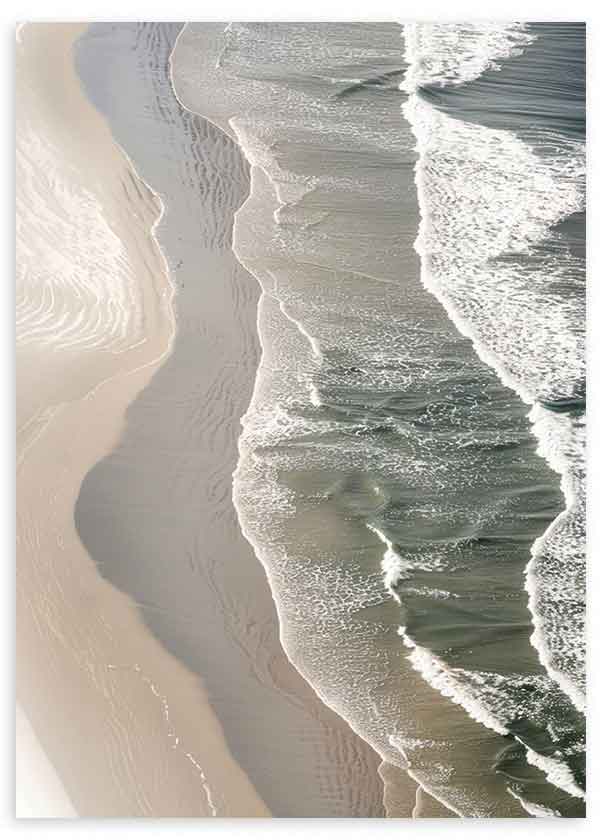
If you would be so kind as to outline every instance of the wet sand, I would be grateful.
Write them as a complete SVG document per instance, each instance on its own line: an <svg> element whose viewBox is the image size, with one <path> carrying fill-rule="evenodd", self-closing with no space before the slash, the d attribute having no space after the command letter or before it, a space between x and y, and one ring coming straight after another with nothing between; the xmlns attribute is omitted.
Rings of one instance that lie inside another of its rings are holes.
<svg viewBox="0 0 600 840"><path fill-rule="evenodd" d="M280 644L277 614L262 566L241 534L231 496L231 476L237 462L240 420L250 401L259 355L256 320L259 285L240 265L230 249L234 214L249 193L248 167L235 143L215 126L179 107L168 82L168 60L179 26L155 24L97 24L90 27L77 48L77 66L87 94L107 118L117 141L127 149L141 175L161 196L168 211L156 232L176 285L175 309L177 329L171 354L129 408L125 427L111 454L93 467L86 476L75 508L79 536L104 577L136 601L147 627L172 655L202 677L211 706L221 723L230 751L274 816L386 816L380 757L324 704L289 662ZM389 807L388 815L411 816L415 803L415 785L409 780Z"/></svg>
<svg viewBox="0 0 600 840"><path fill-rule="evenodd" d="M269 812L243 772L232 759L200 681L148 633L132 600L105 581L80 542L74 526L73 511L84 475L118 440L128 404L148 383L170 349L173 330L170 281L151 229L160 215L160 202L141 182L113 140L104 121L85 100L73 71L70 48L84 27L76 25L33 25L21 29L17 52L17 94L18 198L24 203L17 230L20 243L17 299L23 314L17 358L18 403L17 416L19 469L17 476L17 697L79 816L265 816ZM35 280L53 291L37 308L26 297L31 273L37 271ZM117 318L114 304L121 289L137 321ZM115 261L109 265L107 242L116 242ZM65 327L73 327L67 343Z"/></svg>

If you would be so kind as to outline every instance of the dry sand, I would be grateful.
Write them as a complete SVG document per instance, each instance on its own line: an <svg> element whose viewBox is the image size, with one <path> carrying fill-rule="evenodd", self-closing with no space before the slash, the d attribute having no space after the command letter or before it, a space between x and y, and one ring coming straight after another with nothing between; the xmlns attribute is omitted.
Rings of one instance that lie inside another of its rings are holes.
<svg viewBox="0 0 600 840"><path fill-rule="evenodd" d="M103 580L79 540L73 523L73 510L84 474L114 445L119 436L127 406L153 375L170 346L173 327L168 276L150 229L160 205L139 180L112 139L107 126L82 95L73 71L71 49L81 25L33 25L21 29L17 46L17 144L23 156L16 189L26 203L32 192L40 204L24 208L17 233L27 245L20 253L19 264L56 292L36 323L39 332L24 331L17 355L18 404L17 547L17 696L79 816L267 815L267 810L241 770L231 758L199 679L172 657L147 632L132 601ZM58 332L51 319L57 306L65 317L113 310L118 280L140 318L135 325L108 315L99 324L87 321L87 343L58 347L47 337ZM95 249L99 294L77 295L77 282L90 280L86 254ZM99 212L105 225L100 235L114 235L120 246L111 264L106 242L94 243ZM70 259L71 283L61 283L66 267L57 257ZM25 299L23 325L35 323ZM36 150L44 156L45 166L36 172ZM112 270L122 275L105 277Z"/></svg>
<svg viewBox="0 0 600 840"><path fill-rule="evenodd" d="M17 705L15 722L16 736L15 786L16 790L16 817L46 818L50 817L71 818L77 815L55 770L49 761L21 707Z"/></svg>

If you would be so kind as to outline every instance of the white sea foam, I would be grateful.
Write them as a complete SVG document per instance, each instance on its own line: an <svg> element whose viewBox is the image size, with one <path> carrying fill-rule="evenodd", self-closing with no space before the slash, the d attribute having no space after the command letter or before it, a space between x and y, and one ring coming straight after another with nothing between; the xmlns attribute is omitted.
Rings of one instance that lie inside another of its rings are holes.
<svg viewBox="0 0 600 840"><path fill-rule="evenodd" d="M509 792L519 801L527 813L534 817L541 818L551 818L560 817L561 815L558 811L539 804L529 801L509 787Z"/></svg>
<svg viewBox="0 0 600 840"><path fill-rule="evenodd" d="M522 24L516 23L445 23L409 23L404 25L406 48L405 56L409 66L401 87L408 92L413 92L420 86L435 84L439 85L458 84L475 79L488 69L499 69L498 60L517 54L535 38Z"/></svg>
<svg viewBox="0 0 600 840"><path fill-rule="evenodd" d="M399 632L405 645L411 651L408 658L413 668L421 674L428 683L442 694L464 708L473 719L501 735L508 735L508 729L490 712L458 677L455 672L429 650L416 644L407 634L405 627L400 627Z"/></svg>
<svg viewBox="0 0 600 840"><path fill-rule="evenodd" d="M538 451L562 477L561 486L567 507L533 545L530 560L525 571L525 588L528 593L534 628L532 640L547 671L570 697L578 711L585 711L585 670L586 666L585 621L585 594L586 572L585 539L585 418L575 422L568 415L551 412L536 403L529 416L539 443Z"/></svg>
<svg viewBox="0 0 600 840"><path fill-rule="evenodd" d="M394 282L382 294L376 267L358 263L347 241L336 253L335 271L326 275L329 237L305 224L306 217L327 220L320 208L305 213L300 200L314 184L284 168L298 142L304 150L326 138L332 147L398 154L399 139L358 119L354 109L347 110L348 131L344 134L340 105L303 96L302 85L287 86L281 81L290 66L295 73L308 56L309 79L315 60L304 32L296 44L285 26L275 32L258 24L234 25L228 29L226 51L220 51L215 84L224 102L218 114L236 114L229 124L252 166L252 189L247 203L237 215L233 250L264 288L258 312L258 328L263 354L239 444L240 459L234 475L233 495L243 532L265 567L280 618L281 639L288 656L321 696L390 762L406 767L426 790L460 815L478 816L502 802L507 812L522 813L494 774L487 779L489 798L467 781L473 756L455 745L450 763L446 741L448 726L460 726L489 760L498 743L461 711L469 703L473 718L499 733L509 731L495 706L483 704L468 675L456 673L423 649L415 658L434 683L407 667L404 646L390 644L389 624L363 618L363 611L399 598L398 585L423 558L400 556L380 525L370 527L385 547L380 573L366 573L360 561L370 557L372 545L360 545L361 521L352 508L353 497L372 507L374 523L386 496L380 485L367 487L362 478L373 472L384 481L406 474L417 478L422 488L444 488L444 459L408 451L386 452L366 424L330 420L327 413L310 410L321 399L313 376L321 353L327 360L318 383L358 387L372 394L409 389L413 379L422 383L432 362L424 347L431 335L424 323L423 354L418 335L404 358L402 344L390 329L390 316L398 300ZM320 175L319 184L327 195L358 186L354 178ZM331 485L298 492L296 482L309 473L319 477L329 475ZM192 26L186 54L189 62L211 43L195 40ZM185 89L202 100L207 85L195 85L188 70ZM428 738L416 747L414 734L394 740L397 731L426 731ZM378 283L362 283L364 300L349 295L358 276ZM377 319L381 294L386 295L385 326ZM428 685L433 685L462 709L436 697ZM283 284L277 289L265 266L273 267ZM444 715L427 714L426 707L440 702ZM553 222L542 216L535 224L547 231ZM497 685L491 683L488 696L503 699ZM339 378L331 357L337 351L341 360ZM373 262L375 248L369 240L363 247ZM334 300L323 292L331 287L341 291ZM436 569L444 563L437 555L428 559ZM350 478L350 493L335 490ZM494 197L491 177L483 195ZM290 264L297 260L298 276L290 275ZM390 189L389 199L397 201L399 196Z"/></svg>
<svg viewBox="0 0 600 840"><path fill-rule="evenodd" d="M578 709L583 709L585 650L582 614L585 568L583 560L582 482L574 474L583 471L583 439L578 422L548 410L535 401L567 398L585 377L585 350L581 324L584 319L584 294L564 295L563 285L583 282L583 263L563 248L553 226L585 206L585 144L549 134L526 142L514 133L463 122L439 111L413 92L403 109L417 140L418 159L415 174L422 217L415 247L421 258L423 285L441 301L459 330L472 341L480 357L526 402L535 405L531 418L541 454L560 475L568 508L533 547L526 583L534 626L532 640L547 671L569 695ZM532 39L521 26L472 26L464 42L460 41L462 28L419 25L406 27L407 59L412 63L404 88L414 92L420 84L456 84L474 78L498 58L510 56ZM551 239L558 246L550 256L537 247ZM464 43L468 58L455 45Z"/></svg>
<svg viewBox="0 0 600 840"><path fill-rule="evenodd" d="M532 765L538 767L546 776L549 782L558 788L564 790L576 798L585 800L585 793L575 781L573 775L567 765L559 759L551 756L543 756L531 749L527 749L526 753L528 762Z"/></svg>
<svg viewBox="0 0 600 840"><path fill-rule="evenodd" d="M463 708L473 719L501 735L508 735L510 720L518 717L522 710L512 701L503 687L509 686L513 690L521 682L540 683L540 678L530 677L523 678L516 675L503 677L495 674L472 672L450 667L426 648L416 644L402 625L398 630L404 644L410 651L408 658L413 668L420 673L427 682L444 696ZM576 782L570 769L558 753L554 756L544 756L527 746L518 736L513 736L524 746L527 761L542 771L551 784L577 798L585 799L585 793ZM541 685L540 695L548 699L548 686Z"/></svg>
<svg viewBox="0 0 600 840"><path fill-rule="evenodd" d="M319 364L322 360L322 352L318 340L310 334L305 326L301 321L290 314L289 309L284 302L280 301L279 304L282 312L288 320L290 320L297 328L300 333L306 338L309 343L315 359Z"/></svg>
<svg viewBox="0 0 600 840"><path fill-rule="evenodd" d="M381 564L383 575L384 584L388 592L401 604L401 600L397 588L400 582L410 577L410 565L408 561L397 553L392 543L381 530L372 525L368 525L369 529L379 538L386 548Z"/></svg>
<svg viewBox="0 0 600 840"><path fill-rule="evenodd" d="M442 302L463 334L472 339L481 357L498 371L503 381L529 403L541 395L567 395L584 371L585 351L580 329L582 303L551 291L569 276L570 267L550 256L530 267L521 260L497 259L509 255L524 256L551 235L553 225L584 207L585 158L583 145L577 142L542 159L513 133L465 123L442 113L413 93L403 108L417 139L418 159L415 178L423 217L415 247L422 260L422 281Z"/></svg>

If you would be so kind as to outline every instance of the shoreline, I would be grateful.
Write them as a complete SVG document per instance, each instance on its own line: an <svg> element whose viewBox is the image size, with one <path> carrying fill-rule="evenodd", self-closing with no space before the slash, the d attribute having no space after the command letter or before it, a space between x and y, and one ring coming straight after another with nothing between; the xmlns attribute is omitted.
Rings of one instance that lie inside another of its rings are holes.
<svg viewBox="0 0 600 840"><path fill-rule="evenodd" d="M233 236L233 251L238 261L255 280L261 291L257 309L257 331L261 345L261 357L248 409L242 421L243 428L264 383L261 376L265 366L265 338L261 329L267 318L262 310L278 298L268 289L266 281L259 269L243 258L241 252L247 245L249 230L244 230L240 219L250 214L252 205L269 195L276 219L285 202L278 189L281 185L272 180L266 169L254 160L251 150L244 145L227 110L220 111L221 104L206 92L205 109L199 110L188 102L173 78L173 63L177 47L176 43L170 58L171 77L176 96L186 109L210 121L232 138L250 167L251 181L250 190L246 199L236 212ZM369 742L353 717L342 713L339 702L332 702L309 677L296 657L289 654L290 640L285 641L286 626L279 619L279 631L282 644L289 660L325 706L333 710L361 740L377 753L380 759L379 773L384 785L384 801L388 818L425 818L430 817L455 818L461 815L458 809L432 789L408 768L390 762L374 744ZM281 608L272 571L264 557L264 552L251 536L243 521L240 486L243 482L240 476L244 469L244 460L251 456L252 450L242 431L238 445L239 457L234 474L234 502L242 532L259 560L269 584L278 616ZM312 336L306 327L287 312L284 303L279 300L279 308L286 322L292 324L309 348L301 352L301 357L310 356L313 362L319 363L321 356L318 340ZM218 52L211 38L219 38L219 34L208 34L208 29L217 30L218 24L204 25L203 38L210 42L209 55ZM311 382L310 401L317 408L321 405L315 384ZM247 240L242 242L238 251L236 243L240 229ZM187 23L178 36L177 41L185 34ZM276 283L275 279L266 271L270 281ZM209 101L211 114L207 113Z"/></svg>
<svg viewBox="0 0 600 840"><path fill-rule="evenodd" d="M179 326L172 354L148 387L129 408L127 427L114 450L88 473L76 505L76 522L81 538L107 579L138 602L143 620L157 639L192 671L201 674L231 752L275 816L384 816L379 756L321 701L286 657L279 641L279 624L263 568L242 535L231 497L231 476L238 458L239 419L247 409L257 365L256 307L259 287L231 252L232 218L247 194L247 166L238 148L218 127L180 106L172 91L168 74L175 24L127 24L115 34L107 26L94 25L79 45L77 67L87 95L107 118L116 139L128 149L140 171L162 197L169 211L158 236L169 260L177 290L175 306ZM148 113L157 115L150 132L140 133L140 122ZM127 564L116 561L126 552Z"/></svg>
<svg viewBox="0 0 600 840"><path fill-rule="evenodd" d="M417 33L383 23L184 23L20 24L16 32L17 168L17 412L16 611L17 767L35 775L30 792L17 786L17 810L47 781L39 808L83 817L581 817L585 812L585 721L581 713L581 568L584 400L550 399L577 388L578 331L569 345L569 304L583 273L580 213L569 234L543 225L554 203L537 218L533 201L556 194L551 176L530 194L525 185L539 170L516 146L493 146L472 118L489 84L499 103L492 121L512 120L512 90L535 108L546 56L561 80L561 52L548 32L489 81L484 71L458 92L439 90L454 118L419 106ZM526 236L557 234L531 254L513 254L504 237L505 226ZM556 274L556 321L548 320L536 296L552 264ZM553 90L548 120L560 112L563 90ZM468 107L464 135L435 129L462 124L461 107ZM564 51L580 57L580 26ZM517 222L530 207L533 233ZM571 207L576 190L557 193ZM443 39L432 55L448 55Z"/></svg>
<svg viewBox="0 0 600 840"><path fill-rule="evenodd" d="M42 136L55 138L57 150L66 134L89 133L93 137L77 159L82 164L97 152L116 187L112 207L108 189L102 196L102 210L116 230L119 223L118 186L136 181L138 198L129 194L136 216L129 229L120 229L123 245L130 249L131 277L150 279L143 294L145 334L121 354L85 352L79 356L41 346L18 358L18 377L25 388L19 408L21 424L45 409L42 397L32 409L25 399L38 383L27 383L27 364L38 353L58 378L59 393L48 388L43 396L54 411L29 447L17 474L17 694L33 729L80 816L166 816L231 815L232 797L234 812L250 816L267 816L269 812L232 759L198 677L188 672L148 634L132 601L101 578L74 530L73 510L83 476L118 441L127 408L169 354L172 331L169 299L172 288L161 251L152 235L163 214L156 209L151 220L151 193L114 142L100 115L85 100L70 60L70 46L85 27L78 25L30 25L21 33L19 50L28 48L25 73L29 88L45 87L52 78L62 98L56 123L45 122ZM22 104L19 111L28 119L36 116ZM63 62L51 63L56 48L63 57ZM85 186L91 196L94 183ZM46 77L35 76L42 67Z"/></svg>
<svg viewBox="0 0 600 840"><path fill-rule="evenodd" d="M296 220L304 221L303 211L311 220L309 196L318 180L304 160L299 150L317 144L309 128L294 133L293 128L286 133L287 124L276 108L285 109L286 45L274 44L274 59L262 53L265 41L257 37L256 28L239 26L239 43L232 44L229 72L221 72L225 51L218 25L198 24L189 28L189 38L183 40L179 58L174 54L179 98L198 113L206 114L222 128L235 136L251 166L252 186L249 198L236 215L234 250L242 263L260 282L263 292L259 306L261 342L265 348L264 331L269 355L264 354L244 428L240 448L241 458L236 471L237 495L244 509L240 517L244 532L266 568L283 621L281 633L288 656L311 683L319 686L319 695L348 720L361 722L348 698L338 696L336 681L331 674L329 689L317 652L309 668L305 649L310 641L299 626L297 601L310 608L310 588L306 587L306 603L291 591L311 573L311 564L293 552L300 541L303 547L305 535L323 522L325 514L310 510L319 482L302 481L303 470L309 470L311 461L288 455L290 467L278 454L290 440L302 454L311 455L311 434L318 435L319 418L303 405L306 384L318 380L313 359L309 358L304 341L307 337L313 350L327 332L317 321L312 301L302 300L303 288L300 273L288 268L288 262L293 263L295 242L286 229L285 212L289 213L288 230ZM452 697L454 708L443 697L448 695L446 683L432 685L426 674L423 682L436 692L438 706L447 708L447 719L482 742L482 755L489 747L491 756L483 761L493 763L494 743L501 750L499 738L509 731L495 729L489 734L478 735L482 721ZM495 775L488 778L494 807L503 807L508 815L521 815L519 807L509 801L509 793ZM262 527L256 511L263 499L269 510L279 506L281 510L270 524L270 532ZM447 330L460 332L436 297L441 324L451 323ZM290 317L287 313L288 300L297 309L304 306L308 321L299 316ZM303 374L296 377L292 368L286 369L284 347ZM303 527L298 524L298 495L306 507L306 522ZM297 56L290 45L290 64L294 67L303 60L302 45ZM317 112L325 124L317 127L323 134L332 129L324 122L325 105ZM326 64L325 83L334 81L335 68ZM408 759L401 748L402 737L390 741L408 764ZM384 755L388 746L374 738L367 738ZM313 263L321 269L330 255L324 252ZM313 200L320 213L327 204L322 195ZM434 795L450 803L443 793L443 779ZM289 539L281 538L287 533L286 506L295 514L289 516ZM479 357L467 350L474 360L473 370L480 370ZM412 768L407 772L422 783L424 777ZM278 425L272 414L281 408L282 424ZM255 87L244 90L244 79L249 77ZM479 808L479 803L467 802L465 811ZM318 237L310 241L307 235L307 246L318 247ZM277 485L278 463L285 478ZM464 807L455 797L454 807L459 813ZM285 375L298 386L286 387ZM278 114L276 128L272 127L273 112ZM360 370L360 364L354 361L350 371ZM315 475L321 465L315 453ZM409 659L422 680L422 669L414 667L413 657ZM298 114L296 110L289 122L293 127ZM305 94L300 104L307 104L311 97ZM321 331L313 332L310 317ZM294 410L299 404L301 416L295 417ZM304 84L312 93L310 77ZM297 487L302 488L299 495L289 491ZM523 657L528 667L528 647ZM254 493L258 485L268 489ZM342 232L335 227L335 235L341 238ZM302 334L302 341L295 333L292 326ZM427 696L428 690L421 686L423 697ZM535 674L538 666L535 662L531 667ZM301 232L311 226L300 225ZM469 771L468 763L465 767L465 778ZM309 291L316 293L317 285Z"/></svg>

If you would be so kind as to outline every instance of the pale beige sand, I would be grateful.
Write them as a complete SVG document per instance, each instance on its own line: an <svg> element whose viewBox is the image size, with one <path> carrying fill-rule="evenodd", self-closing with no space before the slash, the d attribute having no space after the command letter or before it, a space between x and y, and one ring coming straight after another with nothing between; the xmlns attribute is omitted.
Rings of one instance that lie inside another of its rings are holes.
<svg viewBox="0 0 600 840"><path fill-rule="evenodd" d="M21 268L42 272L36 279L55 289L36 324L37 333L28 330L40 308L25 309L17 361L18 398L17 553L17 696L43 749L56 770L77 813L83 816L267 815L266 808L229 753L198 678L169 656L145 629L131 600L103 580L78 539L73 522L73 509L84 475L118 440L127 407L147 383L169 349L173 327L170 304L171 291L162 258L149 231L160 210L156 200L133 173L102 120L82 95L72 69L71 49L80 25L28 25L20 31L17 52L18 145L23 152L27 178L37 178L39 206L26 208L17 232L28 245L20 255ZM56 348L49 339L63 321L51 322L58 307L67 320L77 311L87 329L68 333L75 343ZM115 272L122 274L78 297L77 284L90 276L85 254L96 253L95 273ZM123 326L113 307L118 281L139 319ZM120 248L111 264L109 249L94 241L100 213L107 244L113 234ZM35 149L44 152L45 168L32 172L26 168L36 165ZM27 200L31 180L17 179L17 192ZM112 309L114 313L95 324L88 316ZM70 244L74 249L69 268L62 261ZM67 212L70 199L75 199L80 212ZM66 270L73 271L70 284L60 284ZM64 239L65 229L74 231L75 242ZM43 277L46 266L55 274ZM77 231L83 217L86 229Z"/></svg>
<svg viewBox="0 0 600 840"><path fill-rule="evenodd" d="M44 751L21 707L17 705L15 721L16 747L15 775L16 801L16 817L48 818L49 817L72 818L77 816L72 804L68 797L56 772Z"/></svg>

